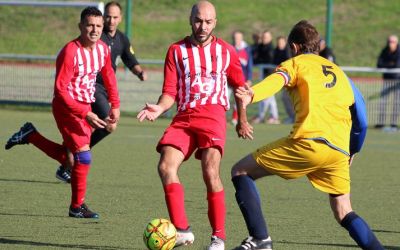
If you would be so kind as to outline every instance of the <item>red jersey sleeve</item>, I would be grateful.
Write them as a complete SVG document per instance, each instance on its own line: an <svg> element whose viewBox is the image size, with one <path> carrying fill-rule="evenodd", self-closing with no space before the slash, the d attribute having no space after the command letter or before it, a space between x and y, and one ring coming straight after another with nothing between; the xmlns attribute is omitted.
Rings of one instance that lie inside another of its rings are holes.
<svg viewBox="0 0 400 250"><path fill-rule="evenodd" d="M245 78L243 73L241 64L240 63L239 58L235 49L231 45L226 43L226 46L230 54L230 62L229 66L227 70L227 76L228 84L233 87L238 87L243 86L245 82Z"/></svg>
<svg viewBox="0 0 400 250"><path fill-rule="evenodd" d="M171 45L168 50L165 60L164 67L164 80L162 93L170 96L174 99L176 99L177 93L177 89L179 76L178 75L178 71L175 59L175 54L176 46L172 45Z"/></svg>
<svg viewBox="0 0 400 250"><path fill-rule="evenodd" d="M120 106L120 101L116 78L115 73L112 67L111 58L111 54L109 50L108 51L107 55L105 59L105 64L103 68L101 69L100 73L102 77L104 84L108 94L108 99L111 104L112 109L113 108L119 108Z"/></svg>
<svg viewBox="0 0 400 250"><path fill-rule="evenodd" d="M74 53L72 48L71 50L72 43L65 46L60 52L56 60L56 72L54 92L54 98L62 102L69 111L73 114L84 119L90 110L90 105L84 106L80 105L72 98L68 92L68 86L72 79L74 75Z"/></svg>

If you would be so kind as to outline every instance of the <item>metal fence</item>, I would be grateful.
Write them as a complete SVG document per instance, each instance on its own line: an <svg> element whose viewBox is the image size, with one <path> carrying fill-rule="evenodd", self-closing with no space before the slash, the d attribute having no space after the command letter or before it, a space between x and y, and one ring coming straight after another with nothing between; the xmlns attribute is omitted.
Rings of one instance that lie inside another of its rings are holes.
<svg viewBox="0 0 400 250"><path fill-rule="evenodd" d="M24 55L17 56L4 54L0 56L0 103L15 104L42 105L49 105L52 99L53 93L55 68L54 63L55 57L40 57ZM355 72L375 73L373 78L368 76L362 77L351 77L364 96L367 106L369 122L371 125L379 123L388 124L397 124L397 116L400 109L400 82L384 82L376 73L391 72L400 72L400 69L391 70L361 67L340 67L350 75ZM160 94L163 79L162 68L163 60L140 60L141 64L146 65L152 64L159 65L159 67L149 67L149 80L145 82L141 82L133 75L121 68L117 72L118 86L120 91L121 103L121 111L136 112L147 102L155 102ZM262 72L264 68L271 68L276 67L273 65L256 65L255 72ZM284 108L280 108L280 114L282 118L285 118ZM278 106L282 107L279 93L277 97ZM44 60L48 63L39 63Z"/></svg>

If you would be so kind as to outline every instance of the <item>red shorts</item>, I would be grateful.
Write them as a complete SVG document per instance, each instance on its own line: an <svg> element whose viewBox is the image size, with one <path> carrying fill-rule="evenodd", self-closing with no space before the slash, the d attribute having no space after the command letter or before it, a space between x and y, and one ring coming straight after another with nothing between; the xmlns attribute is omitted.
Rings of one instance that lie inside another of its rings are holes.
<svg viewBox="0 0 400 250"><path fill-rule="evenodd" d="M185 160L187 160L196 149L195 158L200 160L201 158L202 149L213 147L217 148L220 152L223 155L226 138L226 124L225 109L219 105L208 105L199 107L193 110L189 110L185 112L178 113L174 118L171 124L165 131L157 146L157 152L160 152L163 146L171 146L179 150L184 154Z"/></svg>
<svg viewBox="0 0 400 250"><path fill-rule="evenodd" d="M59 130L62 136L63 140L63 144L73 153L77 152L81 148L86 145L90 145L90 140L92 132L92 128L86 120L85 118L81 118L74 115L62 104L57 101L53 100L52 111ZM80 103L86 110L86 105L91 105L89 104Z"/></svg>

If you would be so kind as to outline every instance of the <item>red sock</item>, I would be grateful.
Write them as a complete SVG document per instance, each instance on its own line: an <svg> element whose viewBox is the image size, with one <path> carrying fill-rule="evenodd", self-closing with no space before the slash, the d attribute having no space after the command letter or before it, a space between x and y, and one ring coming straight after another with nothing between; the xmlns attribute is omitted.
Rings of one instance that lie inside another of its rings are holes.
<svg viewBox="0 0 400 250"><path fill-rule="evenodd" d="M234 108L232 112L232 119L234 120L238 120L238 113L236 108Z"/></svg>
<svg viewBox="0 0 400 250"><path fill-rule="evenodd" d="M36 132L35 132L28 136L28 142L32 144L42 151L47 155L52 158L56 160L61 164L65 163L67 159L67 152L65 147L61 145L49 140L41 135L40 133Z"/></svg>
<svg viewBox="0 0 400 250"><path fill-rule="evenodd" d="M84 203L86 191L87 180L87 176L89 171L90 165L88 164L83 164L76 160L72 169L71 178L71 186L72 194L71 203L71 207L75 208L79 207Z"/></svg>
<svg viewBox="0 0 400 250"><path fill-rule="evenodd" d="M164 185L165 198L169 214L171 221L177 229L181 229L184 230L188 228L189 226L185 211L184 200L184 193L183 186L179 183L172 183L165 186Z"/></svg>
<svg viewBox="0 0 400 250"><path fill-rule="evenodd" d="M207 194L208 206L208 215L212 229L213 230L212 235L216 236L224 240L226 239L225 224L226 209L225 205L224 190L217 192L208 192Z"/></svg>

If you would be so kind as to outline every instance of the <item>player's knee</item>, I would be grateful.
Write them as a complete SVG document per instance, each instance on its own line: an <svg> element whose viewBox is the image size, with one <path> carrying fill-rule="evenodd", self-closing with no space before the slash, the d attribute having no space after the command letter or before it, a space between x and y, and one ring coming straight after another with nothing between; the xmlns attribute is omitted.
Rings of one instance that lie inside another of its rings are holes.
<svg viewBox="0 0 400 250"><path fill-rule="evenodd" d="M117 123L109 124L111 123L107 124L106 129L109 133L111 133L115 131L117 127Z"/></svg>
<svg viewBox="0 0 400 250"><path fill-rule="evenodd" d="M174 162L169 161L167 160L163 160L163 158L161 158L159 163L158 166L158 173L160 178L164 184L168 184L172 182L176 182L177 179L178 181L178 171L179 165L178 165Z"/></svg>
<svg viewBox="0 0 400 250"><path fill-rule="evenodd" d="M232 167L231 172L231 176L232 178L236 176L240 175L240 171L238 171L237 164L236 164Z"/></svg>
<svg viewBox="0 0 400 250"><path fill-rule="evenodd" d="M231 176L232 178L236 176L243 175L247 175L248 173L244 167L242 165L240 160L239 162L235 163L236 164L232 167L231 172Z"/></svg>
<svg viewBox="0 0 400 250"><path fill-rule="evenodd" d="M350 201L349 196L348 194L344 195L334 195L330 194L330 198L332 211L335 218L338 223L340 224L344 217L348 214L353 211L351 205Z"/></svg>
<svg viewBox="0 0 400 250"><path fill-rule="evenodd" d="M82 151L74 154L74 159L76 163L84 164L86 165L90 165L91 163L91 151Z"/></svg>
<svg viewBox="0 0 400 250"><path fill-rule="evenodd" d="M158 171L161 177L164 176L177 175L179 167L179 164L176 163L171 161L165 161L161 160L158 165Z"/></svg>

